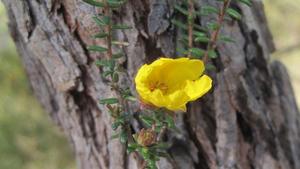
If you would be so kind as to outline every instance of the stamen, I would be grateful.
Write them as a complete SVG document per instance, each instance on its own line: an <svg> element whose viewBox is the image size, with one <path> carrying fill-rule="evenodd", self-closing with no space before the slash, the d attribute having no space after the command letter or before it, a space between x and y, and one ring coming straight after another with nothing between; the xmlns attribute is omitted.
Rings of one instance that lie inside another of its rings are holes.
<svg viewBox="0 0 300 169"><path fill-rule="evenodd" d="M156 82L152 84L150 84L149 88L152 93L155 89L158 89L162 91L164 93L166 93L168 90L168 86L164 83L163 83L156 81L158 82Z"/></svg>

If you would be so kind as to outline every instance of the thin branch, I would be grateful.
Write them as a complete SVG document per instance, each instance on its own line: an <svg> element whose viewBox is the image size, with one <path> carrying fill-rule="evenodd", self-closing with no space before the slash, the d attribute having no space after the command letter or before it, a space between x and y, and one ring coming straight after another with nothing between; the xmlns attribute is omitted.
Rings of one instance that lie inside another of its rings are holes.
<svg viewBox="0 0 300 169"><path fill-rule="evenodd" d="M188 46L190 48L188 49L193 48L193 35L194 19L194 4L193 0L189 0L188 2L189 6L188 11L189 12L188 15ZM188 56L189 58L191 57L191 53L189 50Z"/></svg>
<svg viewBox="0 0 300 169"><path fill-rule="evenodd" d="M166 133L167 131L167 127L165 124L161 129L159 133L157 138L157 142L160 142Z"/></svg>
<svg viewBox="0 0 300 169"><path fill-rule="evenodd" d="M112 58L113 54L112 49L112 21L110 20L108 25L107 25L105 29L108 35L106 39L107 39L107 46L108 50L107 52L108 58ZM105 17L106 16L110 18L110 19L112 18L111 15L111 10L107 1L108 0L104 0L105 5L104 10Z"/></svg>
<svg viewBox="0 0 300 169"><path fill-rule="evenodd" d="M209 51L215 50L216 46L216 45L221 28L223 23L225 19L225 17L226 11L230 4L231 0L224 0L223 6L221 8L219 13L217 22L217 26L216 30L213 31L211 36L210 41L208 45L203 60L205 64L208 60L208 57Z"/></svg>
<svg viewBox="0 0 300 169"><path fill-rule="evenodd" d="M111 22L112 15L111 10L110 8L107 0L102 1L105 3L104 12L105 16L106 16L111 19L105 29L108 35L107 38L107 49L108 47L107 55L109 59L111 59L113 55L112 46L112 20ZM128 103L122 96L121 88L120 87L117 82L112 82L111 87L111 88L115 93L118 99L120 104L124 110L122 111L129 112L129 108ZM125 126L124 127L127 133L128 137L128 142L130 143L134 143L134 140L130 126L130 124L125 124ZM137 157L139 161L141 160L138 155Z"/></svg>

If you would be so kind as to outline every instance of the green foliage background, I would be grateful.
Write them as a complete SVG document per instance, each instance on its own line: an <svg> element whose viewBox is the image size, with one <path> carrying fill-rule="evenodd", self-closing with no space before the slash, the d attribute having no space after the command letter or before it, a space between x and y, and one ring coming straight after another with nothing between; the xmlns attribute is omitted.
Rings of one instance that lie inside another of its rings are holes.
<svg viewBox="0 0 300 169"><path fill-rule="evenodd" d="M0 2L0 97L0 169L75 169L75 161L68 144L59 129L55 127L49 118L37 102L32 94L21 63L14 46L9 36L6 24L7 22L3 5ZM273 56L274 59L278 59L285 63L289 71L296 94L299 106L300 104L300 73L299 69L300 65L300 0L264 0L266 6L266 10L270 25L278 51Z"/></svg>

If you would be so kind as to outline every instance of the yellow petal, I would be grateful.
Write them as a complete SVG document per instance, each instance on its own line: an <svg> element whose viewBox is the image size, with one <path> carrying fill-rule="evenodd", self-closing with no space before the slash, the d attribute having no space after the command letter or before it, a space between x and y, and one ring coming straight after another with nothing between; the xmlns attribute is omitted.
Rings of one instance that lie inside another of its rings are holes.
<svg viewBox="0 0 300 169"><path fill-rule="evenodd" d="M162 91L158 90L154 90L156 91L150 92L152 93L148 95L147 100L148 101L154 105L158 107L166 107L166 104L167 106L169 102L170 104L170 102L169 98L163 95Z"/></svg>
<svg viewBox="0 0 300 169"><path fill-rule="evenodd" d="M143 65L139 70L135 78L135 80L136 86L140 86L139 85L144 83L148 80L149 76L151 73L153 69L148 65Z"/></svg>
<svg viewBox="0 0 300 169"><path fill-rule="evenodd" d="M177 110L186 111L186 104L189 100L189 96L182 90L177 90L177 91L169 95L168 96L168 97L170 101L166 107L171 110L175 111Z"/></svg>
<svg viewBox="0 0 300 169"><path fill-rule="evenodd" d="M147 84L148 78L151 73L152 69L147 65L143 65L139 70L135 78L136 88L136 89L140 96L143 100L147 100L147 97L151 92L146 84Z"/></svg>
<svg viewBox="0 0 300 169"><path fill-rule="evenodd" d="M190 101L193 101L199 98L205 94L211 89L212 85L212 80L209 76L205 75L202 76L202 77L197 80L193 81L187 81L186 85L184 90L190 98L189 102Z"/></svg>
<svg viewBox="0 0 300 169"><path fill-rule="evenodd" d="M171 61L164 60L163 62L165 62L162 68L161 67L161 72L164 73L165 78L167 78L165 80L177 81L191 79L189 80L194 80L200 77L204 70L204 65L202 61L200 60L191 59L185 58L182 58L178 59Z"/></svg>

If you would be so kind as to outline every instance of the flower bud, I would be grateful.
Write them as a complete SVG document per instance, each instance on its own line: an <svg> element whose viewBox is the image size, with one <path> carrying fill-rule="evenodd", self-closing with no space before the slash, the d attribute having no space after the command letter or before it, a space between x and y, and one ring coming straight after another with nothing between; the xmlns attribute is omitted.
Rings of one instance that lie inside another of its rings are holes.
<svg viewBox="0 0 300 169"><path fill-rule="evenodd" d="M151 129L142 129L137 135L137 140L138 144L142 145L143 146L149 146L153 145L156 141L156 135L155 131L154 131Z"/></svg>

